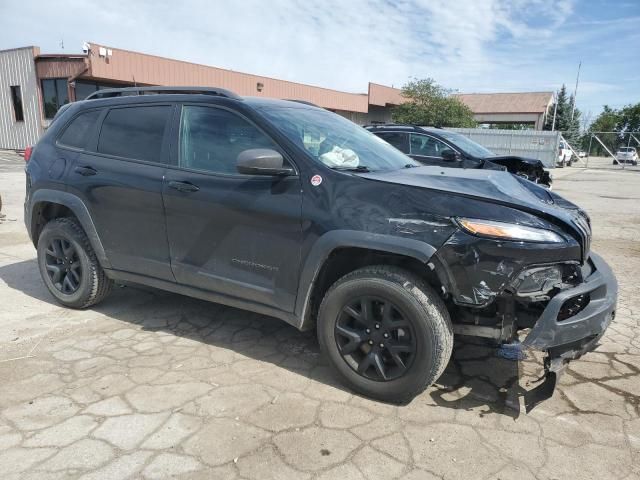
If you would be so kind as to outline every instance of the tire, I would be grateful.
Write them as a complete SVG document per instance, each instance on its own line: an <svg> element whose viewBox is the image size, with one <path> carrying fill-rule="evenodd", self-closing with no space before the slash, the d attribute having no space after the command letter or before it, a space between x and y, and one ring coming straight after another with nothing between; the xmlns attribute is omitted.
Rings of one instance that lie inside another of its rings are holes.
<svg viewBox="0 0 640 480"><path fill-rule="evenodd" d="M443 372L450 358L453 344L453 333L449 314L441 298L428 284L408 271L396 267L380 265L363 268L347 274L330 287L323 299L318 313L317 330L320 346L332 366L349 387L361 394L387 402L406 403L432 384ZM372 327L371 337L365 334L362 321L363 308L356 312L359 320L344 311L353 302L357 303L363 299L372 301L367 309L380 319L381 328L377 331ZM358 373L357 369L371 356L379 355L388 378L380 378L376 362L363 373ZM352 321L357 325L354 329L362 333L362 337L357 340L336 332L344 327L344 321ZM386 304L391 306L389 318L396 317L389 322L383 318ZM348 359L341 353L351 350L355 344L359 345ZM402 356L403 362L399 363L392 359L391 347L397 356ZM414 348L412 353L396 353L399 348ZM407 328L401 328L392 326L406 324ZM355 358L363 358L362 363L358 364ZM385 341L380 335L389 335Z"/></svg>
<svg viewBox="0 0 640 480"><path fill-rule="evenodd" d="M48 222L43 229L38 239L37 252L39 269L43 280L48 289L58 302L70 308L81 309L87 308L100 302L111 292L112 282L106 275L99 263L87 236L78 222L71 218L58 218ZM55 272L61 272L57 278Z"/></svg>

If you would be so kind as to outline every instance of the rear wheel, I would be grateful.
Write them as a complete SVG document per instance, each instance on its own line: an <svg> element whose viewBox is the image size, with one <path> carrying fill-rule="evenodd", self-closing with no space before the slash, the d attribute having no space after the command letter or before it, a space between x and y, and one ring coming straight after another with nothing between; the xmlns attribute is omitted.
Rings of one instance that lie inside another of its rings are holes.
<svg viewBox="0 0 640 480"><path fill-rule="evenodd" d="M352 389L362 394L385 401L406 403L436 380L442 373L450 358L453 341L453 335L449 315L441 298L421 279L407 271L391 266L372 266L357 270L341 278L329 289L322 302L319 313L317 326L320 345L333 367Z"/></svg>
<svg viewBox="0 0 640 480"><path fill-rule="evenodd" d="M94 251L83 229L75 219L69 218L57 218L47 223L39 236L37 248L39 269L44 282L50 292L61 304L73 308L86 308L100 302L111 290L112 282L106 275L98 262Z"/></svg>

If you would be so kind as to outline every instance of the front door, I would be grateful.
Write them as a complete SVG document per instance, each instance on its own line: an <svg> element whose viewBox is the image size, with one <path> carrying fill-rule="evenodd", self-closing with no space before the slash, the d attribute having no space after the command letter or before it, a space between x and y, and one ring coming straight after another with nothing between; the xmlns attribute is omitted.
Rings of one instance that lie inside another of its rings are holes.
<svg viewBox="0 0 640 480"><path fill-rule="evenodd" d="M197 105L183 105L178 138L178 167L168 169L164 179L163 191L172 268L177 281L186 285L278 308L289 312L293 311L298 281L301 244L301 190L298 176L282 177L242 175L236 171L236 158L241 151L254 148L271 148L281 151L268 136L247 120L236 113L220 107Z"/></svg>
<svg viewBox="0 0 640 480"><path fill-rule="evenodd" d="M451 147L445 143L431 136L422 134L410 133L410 156L416 160L426 165L453 167L458 165L443 161L442 152L445 150L451 150Z"/></svg>

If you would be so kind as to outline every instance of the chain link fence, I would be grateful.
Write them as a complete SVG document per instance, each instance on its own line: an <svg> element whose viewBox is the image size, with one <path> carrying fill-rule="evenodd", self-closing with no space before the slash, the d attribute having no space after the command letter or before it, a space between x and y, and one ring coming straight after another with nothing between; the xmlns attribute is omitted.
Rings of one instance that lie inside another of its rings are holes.
<svg viewBox="0 0 640 480"><path fill-rule="evenodd" d="M622 133L608 131L610 132L588 132L581 135L577 138L572 138L568 132L560 133L570 152L570 166L597 169L607 169L620 170L625 169L640 171L640 132L630 132ZM558 155L562 155L561 148Z"/></svg>

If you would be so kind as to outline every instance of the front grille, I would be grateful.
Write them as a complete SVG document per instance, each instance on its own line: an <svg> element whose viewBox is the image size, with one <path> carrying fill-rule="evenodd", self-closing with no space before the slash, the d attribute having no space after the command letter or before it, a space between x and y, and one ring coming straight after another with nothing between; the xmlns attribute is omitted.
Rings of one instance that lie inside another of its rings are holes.
<svg viewBox="0 0 640 480"><path fill-rule="evenodd" d="M574 223L578 230L580 234L580 243L582 248L583 262L588 258L590 250L591 239L592 233L589 219L585 214L580 211L575 214L574 219Z"/></svg>

